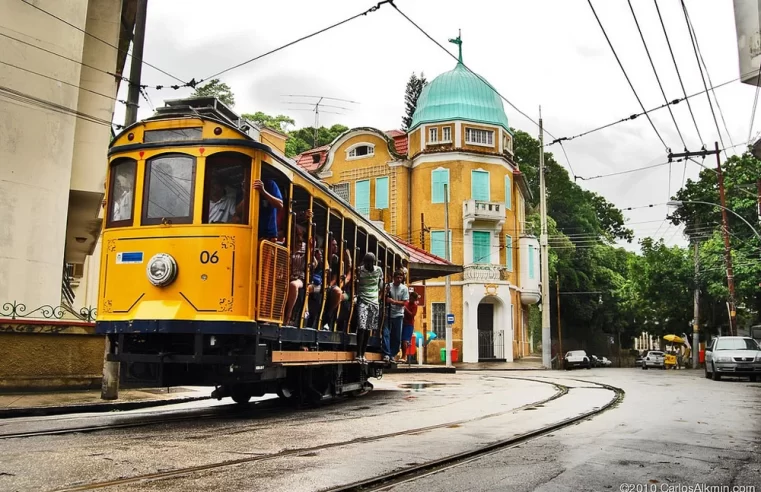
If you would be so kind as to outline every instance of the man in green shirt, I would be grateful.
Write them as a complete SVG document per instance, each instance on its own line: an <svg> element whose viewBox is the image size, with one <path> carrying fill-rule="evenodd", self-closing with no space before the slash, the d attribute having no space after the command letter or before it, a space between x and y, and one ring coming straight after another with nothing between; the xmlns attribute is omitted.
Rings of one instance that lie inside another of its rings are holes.
<svg viewBox="0 0 761 492"><path fill-rule="evenodd" d="M357 306L358 312L357 339L357 360L361 363L366 363L365 353L371 330L377 328L379 316L379 297L383 280L383 270L376 265L375 254L367 252L363 259L362 266L357 269L358 289L358 302Z"/></svg>

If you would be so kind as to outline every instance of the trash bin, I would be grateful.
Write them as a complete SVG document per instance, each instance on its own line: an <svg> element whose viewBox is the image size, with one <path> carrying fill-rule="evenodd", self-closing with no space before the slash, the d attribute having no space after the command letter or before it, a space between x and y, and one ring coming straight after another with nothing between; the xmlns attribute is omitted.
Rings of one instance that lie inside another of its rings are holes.
<svg viewBox="0 0 761 492"><path fill-rule="evenodd" d="M451 352L451 358L453 363L456 362L458 362L458 358L459 352L458 354L458 349L454 348L453 348Z"/></svg>
<svg viewBox="0 0 761 492"><path fill-rule="evenodd" d="M417 336L413 334L410 341L410 344L407 351L408 355L412 356L416 355L417 337Z"/></svg>
<svg viewBox="0 0 761 492"><path fill-rule="evenodd" d="M699 363L705 363L705 350L700 350L699 353Z"/></svg>
<svg viewBox="0 0 761 492"><path fill-rule="evenodd" d="M440 351L440 358L442 362L446 362L446 348L441 348Z"/></svg>

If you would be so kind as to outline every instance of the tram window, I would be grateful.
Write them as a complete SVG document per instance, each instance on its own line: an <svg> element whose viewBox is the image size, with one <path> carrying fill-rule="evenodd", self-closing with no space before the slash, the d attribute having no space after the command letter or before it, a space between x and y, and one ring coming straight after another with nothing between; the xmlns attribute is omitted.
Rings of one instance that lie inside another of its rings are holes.
<svg viewBox="0 0 761 492"><path fill-rule="evenodd" d="M195 174L195 158L185 155L174 154L155 157L148 161L146 169L146 187L143 200L143 224L158 224L165 220L175 223L192 223L193 186Z"/></svg>
<svg viewBox="0 0 761 492"><path fill-rule="evenodd" d="M223 223L248 224L249 180L251 157L239 154L226 152L209 156L206 160L206 168L204 188L204 200L203 223Z"/></svg>
<svg viewBox="0 0 761 492"><path fill-rule="evenodd" d="M192 128L166 129L158 130L148 130L144 132L144 143L167 142L172 141L195 140L200 140L202 137L202 128L198 127L194 127Z"/></svg>
<svg viewBox="0 0 761 492"><path fill-rule="evenodd" d="M134 209L134 199L136 168L136 162L131 159L119 159L111 167L111 173L108 210L108 219L107 223L108 227L128 226L132 225L132 217Z"/></svg>
<svg viewBox="0 0 761 492"><path fill-rule="evenodd" d="M283 194L281 190L284 186L284 180L280 179L281 174L270 167L266 162L262 162L261 179L254 181L253 186L259 201L259 215L258 232L259 240L268 240L272 242L278 242L279 233L278 228L278 214L280 210L284 208Z"/></svg>

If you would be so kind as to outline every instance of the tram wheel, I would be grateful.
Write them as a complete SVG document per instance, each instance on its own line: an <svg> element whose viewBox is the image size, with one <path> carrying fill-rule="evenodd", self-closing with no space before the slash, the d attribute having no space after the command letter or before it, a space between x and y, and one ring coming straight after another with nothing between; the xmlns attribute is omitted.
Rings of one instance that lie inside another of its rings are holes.
<svg viewBox="0 0 761 492"><path fill-rule="evenodd" d="M291 389L285 386L279 386L276 392L277 396L280 398L284 400L290 400L294 398L295 394Z"/></svg>

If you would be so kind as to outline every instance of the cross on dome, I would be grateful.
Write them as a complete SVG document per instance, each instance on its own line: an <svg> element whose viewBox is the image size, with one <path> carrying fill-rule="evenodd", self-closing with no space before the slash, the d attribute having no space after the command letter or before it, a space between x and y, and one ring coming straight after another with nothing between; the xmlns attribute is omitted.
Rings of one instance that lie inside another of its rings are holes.
<svg viewBox="0 0 761 492"><path fill-rule="evenodd" d="M462 47L461 30L458 30L458 37L453 39L449 39L448 41L454 44L458 45L458 63L462 64L463 63L462 54Z"/></svg>

